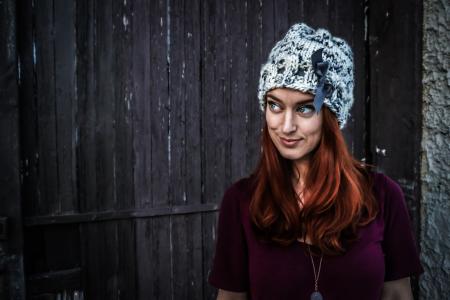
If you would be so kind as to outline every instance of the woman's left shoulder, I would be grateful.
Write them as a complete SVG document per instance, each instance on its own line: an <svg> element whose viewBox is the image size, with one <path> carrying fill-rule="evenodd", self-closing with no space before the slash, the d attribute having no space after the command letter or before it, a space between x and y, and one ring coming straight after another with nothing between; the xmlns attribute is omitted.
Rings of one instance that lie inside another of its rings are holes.
<svg viewBox="0 0 450 300"><path fill-rule="evenodd" d="M375 189L382 190L386 192L397 193L402 191L402 190L398 182L382 172L373 171L372 170L371 175L373 179L373 186Z"/></svg>
<svg viewBox="0 0 450 300"><path fill-rule="evenodd" d="M373 190L377 199L378 199L381 205L382 211L386 206L386 209L404 208L406 205L403 191L401 187L398 182L389 176L381 172L372 171L373 181Z"/></svg>

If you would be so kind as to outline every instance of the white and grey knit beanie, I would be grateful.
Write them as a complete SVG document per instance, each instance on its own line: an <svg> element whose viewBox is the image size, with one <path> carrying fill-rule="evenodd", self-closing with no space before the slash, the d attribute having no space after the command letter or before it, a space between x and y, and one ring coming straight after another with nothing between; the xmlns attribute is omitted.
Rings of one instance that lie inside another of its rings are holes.
<svg viewBox="0 0 450 300"><path fill-rule="evenodd" d="M258 94L261 110L265 109L265 94L272 89L281 87L292 88L304 92L315 94L314 105L318 114L323 103L336 115L340 129L344 128L354 101L353 94L354 81L353 70L353 54L350 46L342 39L331 35L327 30L320 28L315 30L303 23L299 23L292 26L281 40L277 42L271 51L267 62L261 68Z"/></svg>

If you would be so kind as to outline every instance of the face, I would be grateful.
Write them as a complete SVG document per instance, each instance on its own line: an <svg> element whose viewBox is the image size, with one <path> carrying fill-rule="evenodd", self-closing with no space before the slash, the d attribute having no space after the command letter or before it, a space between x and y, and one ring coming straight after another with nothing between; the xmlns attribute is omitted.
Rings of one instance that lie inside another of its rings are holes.
<svg viewBox="0 0 450 300"><path fill-rule="evenodd" d="M323 120L322 109L318 115L315 111L313 104L314 95L287 88L278 88L268 92L266 96L266 106L265 115L269 134L274 144L280 153L284 158L292 160L298 167L302 168L308 164L311 152L318 146L322 132L322 124Z"/></svg>

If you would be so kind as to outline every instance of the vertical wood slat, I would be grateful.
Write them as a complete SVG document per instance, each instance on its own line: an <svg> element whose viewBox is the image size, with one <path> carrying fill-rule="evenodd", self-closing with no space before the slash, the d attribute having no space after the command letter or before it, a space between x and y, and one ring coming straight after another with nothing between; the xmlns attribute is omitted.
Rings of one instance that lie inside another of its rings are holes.
<svg viewBox="0 0 450 300"><path fill-rule="evenodd" d="M245 168L246 172L251 172L256 167L261 147L260 141L260 137L264 116L259 107L259 101L257 97L257 93L261 66L265 58L262 57L262 18L261 14L262 8L262 3L255 1L247 1L246 16L247 35L246 40L247 44L246 51L248 62L246 73L248 74L247 85L246 89L248 90L245 111L246 109L246 117L247 121L246 132L247 137L246 142L246 164Z"/></svg>
<svg viewBox="0 0 450 300"><path fill-rule="evenodd" d="M56 140L57 186L59 210L56 212L70 211L74 211L78 209L76 193L76 146L75 148L77 127L76 120L77 109L76 86L76 54L75 15L75 3L72 1L65 2L59 1L54 1L54 23L52 28L54 37L54 66L55 88L55 116Z"/></svg>
<svg viewBox="0 0 450 300"><path fill-rule="evenodd" d="M365 134L366 130L366 101L367 93L365 85L365 64L366 44L364 38L364 26L359 26L356 24L364 24L364 1L347 0L345 1L330 1L330 8L329 25L333 34L346 40L353 50L354 70L354 103L349 116L346 127L343 132L345 138L350 152L358 159L367 159L366 150L366 145L368 141Z"/></svg>
<svg viewBox="0 0 450 300"><path fill-rule="evenodd" d="M79 208L80 212L84 212L94 210L97 206L96 202L97 188L96 159L96 144L95 139L96 117L97 111L95 107L95 92L97 84L96 81L94 60L95 58L94 53L96 30L95 25L94 2L79 1L76 6L77 50L77 78L78 114L77 119L78 123L77 154L77 175L79 192L78 194Z"/></svg>
<svg viewBox="0 0 450 300"><path fill-rule="evenodd" d="M169 89L171 120L170 125L171 137L170 190L169 201L170 205L201 204L201 167L200 122L199 116L201 103L200 86L201 81L200 72L200 38L201 34L199 25L200 1L170 0L170 66ZM171 286L171 295L173 299L203 299L203 285L202 236L198 234L202 229L201 214L170 216L172 269Z"/></svg>
<svg viewBox="0 0 450 300"><path fill-rule="evenodd" d="M330 1L304 1L304 12L305 22L309 25L314 28L329 28L330 12Z"/></svg>
<svg viewBox="0 0 450 300"><path fill-rule="evenodd" d="M142 208L151 206L151 180L152 162L151 157L152 145L151 132L153 131L151 119L151 112L155 102L150 95L150 77L151 73L150 52L150 6L148 1L135 1L133 5L134 15L132 23L132 37L134 93L135 97L133 116L134 136L133 146L135 155L135 170L134 168L136 206ZM137 259L136 268L136 280L137 284L136 293L136 299L145 299L145 296L153 295L153 286L154 282L152 268L157 266L153 263L152 248L154 239L152 232L152 219L148 220L136 220L136 255Z"/></svg>
<svg viewBox="0 0 450 300"><path fill-rule="evenodd" d="M170 178L169 177L171 149L169 131L170 106L168 90L169 79L168 76L168 44L167 0L160 0L158 1L151 1L149 9L150 15L150 52L147 59L150 60L151 73L150 74L150 97L151 105L150 110L151 130L151 167L150 180L151 188L152 206L168 206L168 202Z"/></svg>
<svg viewBox="0 0 450 300"><path fill-rule="evenodd" d="M136 299L137 290L136 267L135 228L135 220L123 220L123 221L99 223L100 224L80 224L80 231L82 238L82 253L83 286L87 297L97 299Z"/></svg>
<svg viewBox="0 0 450 300"><path fill-rule="evenodd" d="M150 76L151 72L150 55L150 10L149 3L144 0L139 0L133 2L133 17L131 22L132 40L133 96L134 101L132 106L133 122L134 175L134 189L136 205L137 208L145 208L151 206L151 172L152 168L151 153L152 142L151 133L153 130L151 120L151 116L154 100L150 94Z"/></svg>
<svg viewBox="0 0 450 300"><path fill-rule="evenodd" d="M131 43L132 39L131 27L136 24L132 23L133 1L113 1L113 25L116 30L114 36L114 44L117 50L115 58L115 86L117 87L116 98L115 125L116 131L116 146L114 150L114 183L116 199L115 204L115 209L125 209L135 207L133 163L133 112L131 108L134 100L132 89L132 70L133 64ZM118 276L116 299L137 299L137 284L136 275L138 258L136 256L136 220L129 220L116 223L116 233L118 240L113 258L117 259L118 267L116 271Z"/></svg>
<svg viewBox="0 0 450 300"><path fill-rule="evenodd" d="M201 121L202 167L201 172L202 181L203 203L219 202L222 197L221 193L230 182L229 176L226 172L227 143L226 139L228 126L225 119L227 113L225 91L225 79L226 73L225 68L227 59L226 54L227 38L225 30L226 23L225 16L224 1L201 1L202 50L201 63L201 92L202 96L201 111ZM202 234L204 246L202 250L204 264L203 267L204 283L209 275L211 261L214 254L215 228L217 221L217 213L202 215ZM217 290L205 283L203 290L204 299L214 299Z"/></svg>
<svg viewBox="0 0 450 300"><path fill-rule="evenodd" d="M230 102L229 114L230 120L229 125L231 143L230 156L231 164L230 175L232 182L246 175L247 158L246 153L246 146L248 135L247 130L248 114L246 107L250 97L247 95L256 93L248 90L248 71L249 63L247 55L247 46L248 48L247 35L248 30L246 21L247 15L247 1L232 1L226 11L227 25L227 36L229 36L229 40L227 44L228 62L228 78L230 92L228 102ZM251 101L256 107L257 101Z"/></svg>
<svg viewBox="0 0 450 300"><path fill-rule="evenodd" d="M133 65L132 56L132 49L130 45L132 41L132 34L131 29L134 25L138 26L141 24L133 24L132 7L133 2L121 1L113 1L113 26L114 30L113 39L113 43L116 50L114 54L114 72L115 102L114 126L116 137L114 152L113 166L113 177L115 198L114 208L119 209L126 209L135 207L133 166L133 112L131 108L134 100L132 82L132 69Z"/></svg>
<svg viewBox="0 0 450 300"><path fill-rule="evenodd" d="M115 157L116 137L115 126L116 128L115 118L117 91L114 80L114 72L116 47L114 41L114 35L117 29L113 23L113 1L94 2L95 34L93 51L94 59L94 71L96 82L94 97L88 101L93 101L96 113L95 118L95 127L90 128L90 130L95 130L95 161L93 162L95 166L96 186L99 191L96 195L95 201L96 205L95 210L105 210L114 208L117 196L115 192L115 183L114 178L115 174L114 165Z"/></svg>
<svg viewBox="0 0 450 300"><path fill-rule="evenodd" d="M139 150L137 158L142 160L143 165L136 165L136 168L146 168L138 173L147 176L145 180L137 178L141 190L136 191L141 198L137 200L141 207L151 206L158 207L170 205L169 198L171 151L171 138L169 130L171 114L170 109L169 80L168 57L170 53L168 38L168 1L161 1L137 2L134 10L139 16L143 23L136 26L144 26L142 29L134 28L134 53L144 60L150 61L142 68L136 69L135 73L139 70L138 80L149 79L144 81L137 82L135 86L141 94L148 91L149 96L147 104L141 102L137 105L142 108L144 114L140 113L142 120L150 119L150 139L142 143L146 149ZM137 264L138 288L137 295L139 299L170 299L172 291L172 270L171 217L160 217L147 220L136 220L136 230L137 256L140 260ZM147 128L137 124L143 137L148 137ZM139 50L140 39L148 40L148 44L143 45L144 52ZM137 102L147 100L145 96L141 99L136 99ZM141 29L147 36L140 36ZM135 56L134 61L142 64ZM142 186L149 185L150 189Z"/></svg>
<svg viewBox="0 0 450 300"><path fill-rule="evenodd" d="M150 86L151 102L155 109L151 116L152 128L152 147L151 155L152 161L151 182L152 206L165 206L170 205L169 200L171 152L171 135L169 131L171 113L169 87L169 64L170 48L168 32L169 21L168 0L151 2L150 11L151 15L150 32L150 64L152 68ZM171 224L171 216L151 220L150 222L154 237L147 251L151 251L152 257L151 264L146 266L151 274L149 283L152 287L151 298L170 299L172 294L173 272ZM143 300L149 295L141 295Z"/></svg>
<svg viewBox="0 0 450 300"><path fill-rule="evenodd" d="M34 75L35 65L33 56L34 34L34 25L35 21L33 9L31 2L23 1L17 3L17 23L18 29L17 42L20 67L19 86L19 90L20 104L19 108L20 112L21 144L21 155L23 174L23 186L28 187L22 190L22 196L24 200L23 211L24 216L32 215L37 208L38 202L39 188L37 183L38 169L37 141L38 135L35 129L37 125L37 106L34 87ZM33 201L27 201L27 199L33 199ZM29 20L27 23L23 20Z"/></svg>
<svg viewBox="0 0 450 300"><path fill-rule="evenodd" d="M52 0L34 1L34 8L36 21L35 26L35 38L33 46L33 56L35 60L37 111L38 150L36 154L38 157L38 192L35 200L38 204L36 207L37 212L41 214L48 214L52 212L60 212L60 207L58 201L58 182L56 132L55 88L54 39L54 13Z"/></svg>

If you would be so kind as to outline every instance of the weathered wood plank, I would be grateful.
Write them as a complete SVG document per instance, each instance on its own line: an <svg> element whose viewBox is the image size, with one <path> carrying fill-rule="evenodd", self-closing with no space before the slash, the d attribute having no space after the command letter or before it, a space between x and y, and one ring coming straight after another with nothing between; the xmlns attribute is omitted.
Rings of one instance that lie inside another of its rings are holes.
<svg viewBox="0 0 450 300"><path fill-rule="evenodd" d="M18 51L18 55L20 71L18 78L20 103L19 109L20 113L20 123L21 131L20 136L23 183L22 195L23 211L24 216L32 215L37 209L39 196L38 175L38 135L35 129L37 126L37 100L34 94L35 90L34 86L35 82L34 76L35 62L33 51L34 44L33 29L35 19L31 1L21 1L17 3L17 30L21 33L17 35Z"/></svg>
<svg viewBox="0 0 450 300"><path fill-rule="evenodd" d="M329 25L332 34L342 38L348 42L353 51L354 57L354 77L355 81L354 88L354 103L346 127L343 132L345 138L349 149L357 159L367 159L366 154L366 143L368 142L364 133L366 130L366 100L365 71L366 47L364 39L364 11L364 3L358 0L348 0L346 1L330 1L330 6Z"/></svg>
<svg viewBox="0 0 450 300"><path fill-rule="evenodd" d="M262 44L262 55L263 61L260 63L265 63L269 55L270 51L275 44L278 38L278 36L275 31L275 25L274 27L275 20L274 9L275 3L274 5L274 0L266 1L262 4L261 12Z"/></svg>
<svg viewBox="0 0 450 300"><path fill-rule="evenodd" d="M202 191L202 149L201 138L202 134L201 117L202 102L203 100L201 92L202 78L202 69L201 71L202 58L201 37L202 39L201 9L202 1L188 1L184 0L185 13L184 14L184 21L185 35L184 33L186 74L191 74L185 77L187 100L187 106L185 112L186 151L185 149L186 165L185 183L186 189L186 202L191 205L200 205L205 209L209 204L203 204ZM177 225L177 219L185 220L186 224L181 223L179 227L181 236L189 237L185 244L187 249L181 252L186 256L187 266L187 299L206 299L203 293L203 287L207 284L204 278L203 269L204 264L203 249L205 246L202 234L202 215L199 213L174 218L174 225ZM186 266L180 269L174 271L174 279L176 282L181 278L186 277L182 273ZM182 266L175 259L174 266ZM180 298L174 294L174 299ZM175 235L175 245L177 240Z"/></svg>
<svg viewBox="0 0 450 300"><path fill-rule="evenodd" d="M136 265L135 254L135 232L133 220L125 220L125 221L88 224L81 225L81 232L83 248L83 271L85 292L85 296L90 299L136 299L136 288L135 271Z"/></svg>
<svg viewBox="0 0 450 300"><path fill-rule="evenodd" d="M203 74L201 69L202 57L202 47L201 42L202 36L201 17L201 3L203 2L198 0L193 2L184 0L185 9L184 20L184 40L185 66L184 77L185 91L187 96L186 100L185 117L185 130L186 148L185 153L186 173L182 175L186 177L185 187L186 189L186 202L189 204L198 204L202 203L202 147L201 140L202 132L201 113L203 97L201 89L202 79Z"/></svg>
<svg viewBox="0 0 450 300"><path fill-rule="evenodd" d="M81 234L83 246L83 269L85 296L90 299L117 299L118 276L117 243L118 245L117 228L117 224L113 222L93 224L81 224Z"/></svg>
<svg viewBox="0 0 450 300"><path fill-rule="evenodd" d="M246 108L246 116L247 120L246 129L247 138L246 143L246 152L245 150L246 160L245 173L248 174L254 170L258 161L261 147L261 132L265 116L260 110L257 95L261 66L267 58L263 57L262 46L262 3L255 1L248 1L246 15L247 31L247 35L246 39L248 44L246 51L248 62L247 70L245 71L248 75L247 88L248 90Z"/></svg>
<svg viewBox="0 0 450 300"><path fill-rule="evenodd" d="M114 80L114 73L116 46L114 42L114 34L116 30L113 23L113 1L99 1L94 4L95 31L94 50L94 70L96 86L95 85L94 99L88 99L94 101L95 113L95 127L89 128L95 131L95 167L96 185L99 192L96 193L94 208L100 210L113 208L117 201L115 176L116 142L116 121L115 116L116 108L117 90Z"/></svg>
<svg viewBox="0 0 450 300"><path fill-rule="evenodd" d="M288 9L287 14L290 26L291 25L292 25L299 22L302 22L304 18L304 1L294 0L289 0L288 3Z"/></svg>
<svg viewBox="0 0 450 300"><path fill-rule="evenodd" d="M248 43L247 38L248 31L246 18L247 14L248 5L246 1L229 1L230 6L226 8L227 28L227 36L230 38L227 44L228 66L228 83L230 91L228 103L230 103L229 112L230 121L228 125L230 128L230 138L231 142L230 157L231 162L230 179L234 181L243 176L245 176L247 163L246 146L248 137L247 126L248 119L247 104L251 98L248 95L256 93L248 90L248 74L249 62L247 54Z"/></svg>
<svg viewBox="0 0 450 300"><path fill-rule="evenodd" d="M117 222L117 234L118 238L117 251L115 257L118 261L117 275L119 279L117 285L117 299L137 299L137 269L136 264L139 264L139 259L136 255L136 224L135 220L125 220L123 221Z"/></svg>
<svg viewBox="0 0 450 300"><path fill-rule="evenodd" d="M133 104L131 108L133 116L133 144L135 161L134 164L134 188L136 207L144 208L151 206L151 173L152 169L151 150L152 144L151 133L153 129L151 120L152 104L156 102L154 97L150 95L150 76L151 72L150 55L150 6L148 1L140 0L133 3L133 18L131 18L132 41L133 89Z"/></svg>
<svg viewBox="0 0 450 300"><path fill-rule="evenodd" d="M288 19L286 16L288 16L288 0L274 0L273 2L274 12L273 10L274 16L273 21L274 21L273 25L274 27L275 37L276 41L277 41L283 37L289 28Z"/></svg>
<svg viewBox="0 0 450 300"><path fill-rule="evenodd" d="M153 269L154 264L153 263L152 251L151 250L155 239L153 238L152 221L151 219L146 219L142 220L136 220L136 280L137 284L136 295L137 293L136 299L147 299L149 295L152 295L153 285L152 281L154 276Z"/></svg>
<svg viewBox="0 0 450 300"><path fill-rule="evenodd" d="M172 216L172 220L173 260L173 283L172 287L173 299L204 299L203 292L203 286L205 283L203 279L202 235L198 234L202 230L201 223L201 214L192 214L187 215Z"/></svg>
<svg viewBox="0 0 450 300"><path fill-rule="evenodd" d="M75 12L74 1L54 1L54 58L55 64L54 68L55 84L56 138L56 147L57 173L58 179L57 184L58 192L59 212L72 211L77 210L76 177L76 150L75 146L77 137L77 126L76 122L77 104L75 80L76 72L76 53Z"/></svg>
<svg viewBox="0 0 450 300"><path fill-rule="evenodd" d="M113 1L113 45L116 50L114 54L114 72L115 100L114 125L116 137L113 160L113 178L116 198L114 205L116 209L125 209L134 207L135 202L134 197L133 147L133 112L131 108L134 104L132 76L132 49L130 46L132 39L131 27L134 25L132 15L133 8L132 6L133 2L121 1Z"/></svg>
<svg viewBox="0 0 450 300"><path fill-rule="evenodd" d="M184 27L184 20L186 17L184 14L185 5L183 0L179 1L170 1L170 11L168 12L170 16L170 24L168 24L170 33L170 48L168 54L170 60L169 79L168 85L169 89L170 115L169 135L170 141L170 167L169 171L171 184L169 194L169 205L186 204L187 200L186 193L186 176L189 176L189 171L186 167L186 164L189 159L186 155L186 141L189 137L187 133L186 122L186 109L191 105L196 105L197 99L191 99L186 91L187 81L194 81L199 80L195 76L192 69L186 69L186 52L194 49L188 49L185 41L186 31ZM198 132L193 134L198 136Z"/></svg>
<svg viewBox="0 0 450 300"><path fill-rule="evenodd" d="M205 283L204 287L203 292L204 299L215 299L217 294L217 290L206 282L209 276L215 251L216 241L216 227L218 219L218 213L214 212L210 213L202 213L202 233L203 241L204 245L202 251L202 255L204 262L203 274Z"/></svg>
<svg viewBox="0 0 450 300"><path fill-rule="evenodd" d="M151 112L149 116L151 121L151 170L150 174L151 182L151 194L153 206L164 206L168 205L168 201L170 181L169 173L171 160L171 141L169 137L170 100L168 92L169 79L168 76L168 38L167 5L166 1L161 0L157 1L151 1L149 9L150 15L149 21L150 23L150 50L149 57L151 70L150 77L150 92Z"/></svg>
<svg viewBox="0 0 450 300"><path fill-rule="evenodd" d="M229 101L227 83L227 50L228 39L226 31L227 22L225 12L225 1L202 1L201 11L202 51L202 80L201 84L202 104L201 110L202 146L202 190L204 203L219 203L222 198L222 193L231 180L227 164L230 159L228 150L229 144L229 126L227 119L229 114L227 105ZM204 244L202 255L204 263L203 272L205 282L208 277L214 252L215 242L214 238L216 222L216 214L202 214L202 233ZM203 291L204 299L214 299L217 290L205 283Z"/></svg>
<svg viewBox="0 0 450 300"><path fill-rule="evenodd" d="M304 15L305 19L304 20L308 25L314 28L322 27L323 28L330 28L329 25L330 12L329 1L303 1Z"/></svg>
<svg viewBox="0 0 450 300"><path fill-rule="evenodd" d="M140 239L136 251L136 255L139 259L137 266L137 299L171 299L172 291L172 281L171 246L170 227L166 224L170 224L169 217L160 217L147 220L140 220L136 221L138 237Z"/></svg>
<svg viewBox="0 0 450 300"><path fill-rule="evenodd" d="M203 2L203 20L202 24L204 33L203 43L202 64L203 68L202 73L202 93L203 97L201 118L202 120L203 168L202 172L203 184L203 199L207 202L217 202L220 198L222 192L231 180L230 175L230 141L229 109L230 105L229 96L230 90L228 74L228 65L229 57L227 52L229 40L226 29L229 25L225 15L226 11L224 1L211 2Z"/></svg>
<svg viewBox="0 0 450 300"><path fill-rule="evenodd" d="M54 36L53 32L54 28L54 21L53 0L43 0L34 3L35 16L36 20L35 27L35 40L33 46L33 56L35 60L37 112L38 151L36 155L38 156L38 169L39 175L37 183L39 187L35 200L37 202L35 214L45 214L53 212L59 212L60 208L58 200L58 180L56 126L55 93L56 88L55 85Z"/></svg>
<svg viewBox="0 0 450 300"><path fill-rule="evenodd" d="M77 83L78 113L77 117L79 130L77 143L77 162L78 166L77 171L79 208L80 212L95 210L97 206L96 196L98 192L96 169L96 153L97 153L95 140L96 124L96 110L95 106L97 81L95 73L94 57L95 37L96 31L95 27L94 2L79 1L76 6L77 50Z"/></svg>
<svg viewBox="0 0 450 300"><path fill-rule="evenodd" d="M169 89L171 120L170 126L172 154L170 168L171 186L169 200L171 205L199 205L201 201L201 182L200 115L201 102L200 87L201 82L200 71L200 38L201 34L199 21L200 17L200 1L193 1L178 0L170 2L170 84ZM170 218L172 250L172 299L203 299L203 281L202 237L198 234L201 230L201 214L174 216Z"/></svg>

